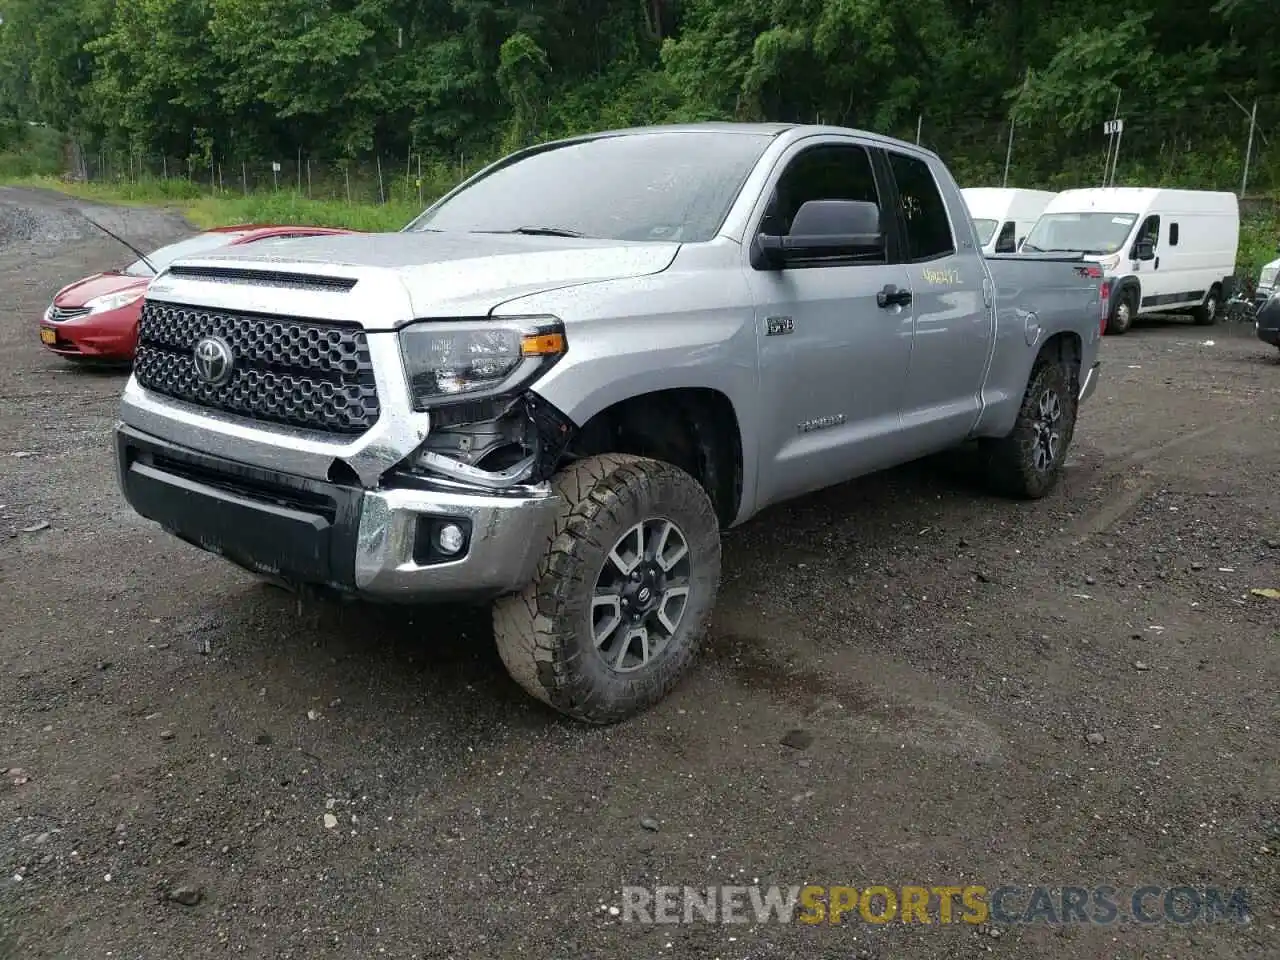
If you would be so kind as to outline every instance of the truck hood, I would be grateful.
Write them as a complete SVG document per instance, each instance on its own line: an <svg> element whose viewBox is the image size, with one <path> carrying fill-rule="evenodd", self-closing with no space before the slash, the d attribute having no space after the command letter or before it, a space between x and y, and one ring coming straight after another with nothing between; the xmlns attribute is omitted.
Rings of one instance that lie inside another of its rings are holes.
<svg viewBox="0 0 1280 960"><path fill-rule="evenodd" d="M650 275L668 268L680 244L473 233L400 232L389 234L355 234L265 241L240 247L227 247L175 262L169 273L152 283L151 295L158 299L178 299L200 304L203 294L210 305L337 319L358 319L366 329L389 329L413 319L486 315L504 302L527 295L585 283ZM284 290L261 275L284 272L356 281L349 291L304 292ZM183 272L192 267L254 272L250 275L231 274L214 282Z"/></svg>

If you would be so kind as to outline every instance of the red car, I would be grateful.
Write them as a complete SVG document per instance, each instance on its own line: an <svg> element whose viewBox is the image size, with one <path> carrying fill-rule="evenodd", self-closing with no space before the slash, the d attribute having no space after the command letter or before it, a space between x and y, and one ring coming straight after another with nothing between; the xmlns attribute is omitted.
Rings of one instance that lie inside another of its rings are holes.
<svg viewBox="0 0 1280 960"><path fill-rule="evenodd" d="M67 359L81 362L131 363L135 352L143 297L155 273L146 261L139 259L122 270L99 273L71 284L58 291L41 319L40 340L48 349ZM352 233L348 230L306 226L242 225L216 228L159 249L145 257L158 272L177 259L224 246L243 244L268 239Z"/></svg>

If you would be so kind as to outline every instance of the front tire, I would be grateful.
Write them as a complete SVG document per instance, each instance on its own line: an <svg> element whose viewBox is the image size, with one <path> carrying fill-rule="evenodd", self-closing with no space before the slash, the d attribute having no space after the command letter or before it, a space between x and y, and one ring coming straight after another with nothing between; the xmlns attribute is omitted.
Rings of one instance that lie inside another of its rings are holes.
<svg viewBox="0 0 1280 960"><path fill-rule="evenodd" d="M699 649L718 592L721 564L719 521L709 496L691 475L665 462L627 455L604 455L577 461L555 476L554 484L564 503L550 542L533 581L522 592L499 599L493 607L494 632L500 657L513 679L528 693L569 717L592 724L613 724L639 714L664 698L686 671Z"/></svg>
<svg viewBox="0 0 1280 960"><path fill-rule="evenodd" d="M1052 360L1040 358L1033 369L1013 430L1005 437L985 441L988 478L997 492L1015 499L1040 499L1052 491L1059 481L1069 445L1073 437L1078 404L1076 395L1071 386L1073 380L1061 364Z"/></svg>
<svg viewBox="0 0 1280 960"><path fill-rule="evenodd" d="M1221 289L1215 285L1209 292L1204 302L1193 310L1192 316L1196 325L1207 326L1215 324L1221 311Z"/></svg>
<svg viewBox="0 0 1280 960"><path fill-rule="evenodd" d="M1106 331L1107 335L1123 335L1131 328L1134 317L1137 311L1137 301L1135 293L1131 288L1122 291L1117 298L1107 322Z"/></svg>

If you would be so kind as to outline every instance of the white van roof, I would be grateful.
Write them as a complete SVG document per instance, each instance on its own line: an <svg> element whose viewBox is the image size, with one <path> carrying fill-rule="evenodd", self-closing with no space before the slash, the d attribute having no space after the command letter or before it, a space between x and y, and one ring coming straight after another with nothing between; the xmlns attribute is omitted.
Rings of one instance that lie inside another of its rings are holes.
<svg viewBox="0 0 1280 960"><path fill-rule="evenodd" d="M1040 209L1057 194L1051 191L1011 188L965 188L960 191L973 219L986 219L1003 220L1021 210L1030 209L1034 211L1032 216L1038 216Z"/></svg>
<svg viewBox="0 0 1280 960"><path fill-rule="evenodd" d="M1046 207L1044 213L1080 213L1094 211L1109 213L1127 213L1140 215L1154 209L1165 212L1182 214L1199 213L1227 213L1238 217L1238 202L1235 194L1227 191L1204 191L1155 188L1112 187L1071 189L1059 193Z"/></svg>

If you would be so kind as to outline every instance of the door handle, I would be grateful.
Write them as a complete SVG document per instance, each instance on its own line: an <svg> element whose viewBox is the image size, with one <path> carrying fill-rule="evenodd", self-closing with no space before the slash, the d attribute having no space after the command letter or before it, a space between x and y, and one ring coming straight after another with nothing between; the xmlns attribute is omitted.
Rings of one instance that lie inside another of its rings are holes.
<svg viewBox="0 0 1280 960"><path fill-rule="evenodd" d="M912 302L912 294L910 290L900 288L888 283L876 296L879 308L887 308L893 306L906 306Z"/></svg>

